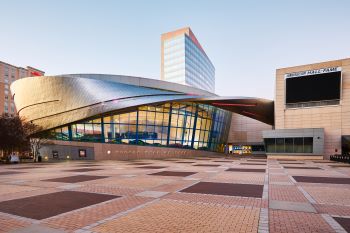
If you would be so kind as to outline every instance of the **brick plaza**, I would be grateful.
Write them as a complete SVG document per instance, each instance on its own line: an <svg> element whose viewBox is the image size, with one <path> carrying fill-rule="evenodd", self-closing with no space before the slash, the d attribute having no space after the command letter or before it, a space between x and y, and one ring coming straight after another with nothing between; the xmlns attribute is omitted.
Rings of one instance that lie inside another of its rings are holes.
<svg viewBox="0 0 350 233"><path fill-rule="evenodd" d="M122 161L71 161L52 163L7 165L0 166L0 232L148 232L285 232L345 232L350 229L350 166L329 161L268 160L261 158L249 158L198 157L181 159Z"/></svg>

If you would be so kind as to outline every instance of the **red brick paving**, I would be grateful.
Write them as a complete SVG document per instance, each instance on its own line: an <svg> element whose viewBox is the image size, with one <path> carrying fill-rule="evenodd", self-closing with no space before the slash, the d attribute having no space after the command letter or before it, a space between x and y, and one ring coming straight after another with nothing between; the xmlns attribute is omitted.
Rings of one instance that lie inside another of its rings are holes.
<svg viewBox="0 0 350 233"><path fill-rule="evenodd" d="M263 172L263 173L267 170L263 169L256 169L250 168L252 169L244 168L230 168L225 171L231 171L246 172Z"/></svg>
<svg viewBox="0 0 350 233"><path fill-rule="evenodd" d="M270 200L286 201L295 202L308 202L308 201L305 197L301 191L300 192L296 186L286 185L269 185L269 194Z"/></svg>
<svg viewBox="0 0 350 233"><path fill-rule="evenodd" d="M239 208L197 204L167 200L161 200L161 201L148 205L143 208L132 212L125 216L104 223L92 229L93 232L122 232L137 233L142 232L146 233L161 232L257 232L259 216L259 208Z"/></svg>
<svg viewBox="0 0 350 233"><path fill-rule="evenodd" d="M0 171L0 175L11 175L24 173L24 172L10 171L2 171L1 173Z"/></svg>
<svg viewBox="0 0 350 233"><path fill-rule="evenodd" d="M82 192L63 191L59 192L53 193L13 200L2 202L0 202L0 211L6 213L39 220L50 217L77 209L96 204L102 202L117 198L120 196L101 194L88 193Z"/></svg>
<svg viewBox="0 0 350 233"><path fill-rule="evenodd" d="M82 168L80 169L75 169L67 170L65 171L74 172L84 172L97 171L102 169L88 168Z"/></svg>
<svg viewBox="0 0 350 233"><path fill-rule="evenodd" d="M302 161L262 160L241 158L227 159L216 157L215 158L154 160L83 162L73 161L66 163L35 164L35 169L27 169L34 166L28 164L12 166L5 165L0 167L0 207L6 201L61 192L65 190L75 191L91 194L103 194L121 197L100 203L91 203L82 208L73 210L41 220L41 225L71 232L82 229L93 232L243 232L264 232L265 228L272 232L335 232L320 214L343 219L350 216L350 184L346 184L350 176L350 167L333 168L322 162ZM25 232L25 228L32 224L31 220L0 212L0 233L18 229ZM237 188L230 190L238 196L228 196L233 193L225 193L225 189L217 188L223 195L217 195L213 190L208 194L180 192L200 182L218 183ZM288 205L312 205L317 213L287 210L269 209L268 201L276 201L288 209ZM332 183L294 183L290 176L306 176ZM245 197L242 187L254 187L259 187L259 197ZM94 168L101 169L90 172L95 176L72 176L71 170L83 169L87 171ZM161 176L169 172L179 175L183 172L195 172L188 177L178 176ZM302 167L319 167L323 169L302 169ZM72 197L67 199L73 204L78 201ZM339 185L332 182L340 180L333 178L343 178ZM154 195L143 197L147 192ZM291 170L287 167L298 167ZM159 171L150 169L160 169L167 168ZM265 188L262 196L262 186ZM51 182L55 180L65 182ZM250 183L254 186L245 186ZM206 166L193 166L198 164Z"/></svg>
<svg viewBox="0 0 350 233"><path fill-rule="evenodd" d="M45 224L53 228L62 229L72 231L77 230L86 226L94 223L98 221L127 210L133 208L137 206L145 203L151 200L150 198L138 197L126 197L124 198L119 198L87 209L81 210L66 214L62 216L54 217L44 221Z"/></svg>
<svg viewBox="0 0 350 233"><path fill-rule="evenodd" d="M350 216L350 206L338 205L319 204L318 204L315 204L314 206L316 209L318 213L323 213L332 215L343 216Z"/></svg>
<svg viewBox="0 0 350 233"><path fill-rule="evenodd" d="M58 178L43 180L44 181L54 182L71 183L76 183L81 182L94 180L99 179L107 178L107 176L99 176L81 175L76 175L78 176L73 176Z"/></svg>
<svg viewBox="0 0 350 233"><path fill-rule="evenodd" d="M317 177L299 176L293 176L294 179L298 182L315 183L323 183L340 184L350 184L350 178L346 178L328 177Z"/></svg>
<svg viewBox="0 0 350 233"><path fill-rule="evenodd" d="M350 230L350 218L346 218L336 217L334 218L348 233Z"/></svg>
<svg viewBox="0 0 350 233"><path fill-rule="evenodd" d="M197 173L195 172L191 172L175 171L161 171L163 172L159 172L150 174L147 175L165 176L175 176L184 177L189 176Z"/></svg>
<svg viewBox="0 0 350 233"><path fill-rule="evenodd" d="M196 184L185 189L181 190L181 192L192 193L208 194L219 195L236 196L251 197L262 198L263 186L259 185L245 184L235 184L225 183L205 182L201 182Z"/></svg>
<svg viewBox="0 0 350 233"><path fill-rule="evenodd" d="M253 198L241 197L233 196L211 195L201 194L183 193L175 193L167 195L163 198L166 199L171 199L175 200L191 202L196 203L200 203L215 204L222 205L239 206L250 207L263 208L267 208L267 201L260 198Z"/></svg>
<svg viewBox="0 0 350 233"><path fill-rule="evenodd" d="M324 220L320 214L309 213L301 212L290 211L278 210L273 210L269 209L269 217L270 233L281 233L285 232L292 233L317 232L322 232L326 233L335 232L328 223Z"/></svg>
<svg viewBox="0 0 350 233"><path fill-rule="evenodd" d="M0 214L0 233L10 232L11 231L25 227L31 225L31 222L27 220L22 220L16 219L12 217L7 216L1 213Z"/></svg>

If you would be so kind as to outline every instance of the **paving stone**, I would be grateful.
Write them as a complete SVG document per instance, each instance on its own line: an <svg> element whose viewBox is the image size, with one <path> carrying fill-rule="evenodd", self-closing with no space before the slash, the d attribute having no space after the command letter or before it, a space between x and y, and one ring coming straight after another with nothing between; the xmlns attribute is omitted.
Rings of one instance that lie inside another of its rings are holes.
<svg viewBox="0 0 350 233"><path fill-rule="evenodd" d="M350 165L340 165L336 164L338 165L328 165L329 167L338 168L350 168Z"/></svg>
<svg viewBox="0 0 350 233"><path fill-rule="evenodd" d="M10 171L2 171L1 173L0 171L0 176L3 175L11 175L24 173L24 172Z"/></svg>
<svg viewBox="0 0 350 233"><path fill-rule="evenodd" d="M269 203L269 208L273 209L286 210L295 211L306 212L310 212L314 213L318 212L316 210L311 204L307 203L299 203L295 202L283 201L270 200Z"/></svg>
<svg viewBox="0 0 350 233"><path fill-rule="evenodd" d="M80 192L68 191L59 192L30 197L8 201L0 202L0 211L3 212L25 217L39 220L50 217L73 210L81 208L102 202L120 197L118 196L109 195L103 194L97 194Z"/></svg>
<svg viewBox="0 0 350 233"><path fill-rule="evenodd" d="M266 163L246 163L242 162L244 163L240 163L240 165L261 165L266 166Z"/></svg>
<svg viewBox="0 0 350 233"><path fill-rule="evenodd" d="M267 170L263 169L255 169L251 168L253 169L243 168L230 168L225 171L230 171L245 172L263 172L263 173Z"/></svg>
<svg viewBox="0 0 350 233"><path fill-rule="evenodd" d="M227 163L232 163L232 161L224 160L218 160L216 161L212 161L214 162Z"/></svg>
<svg viewBox="0 0 350 233"><path fill-rule="evenodd" d="M280 162L281 165L288 164L297 164L295 165L301 164L305 164L302 162Z"/></svg>
<svg viewBox="0 0 350 233"><path fill-rule="evenodd" d="M79 167L98 167L102 165L97 164L80 164L76 166Z"/></svg>
<svg viewBox="0 0 350 233"><path fill-rule="evenodd" d="M316 161L314 160L311 162L316 163L338 163L334 161L325 160L322 160Z"/></svg>
<svg viewBox="0 0 350 233"><path fill-rule="evenodd" d="M130 165L149 165L153 163L141 162L133 162L135 163L130 163Z"/></svg>
<svg viewBox="0 0 350 233"><path fill-rule="evenodd" d="M328 233L335 232L329 224L325 220L321 215L313 213L305 212L291 211L279 210L269 209L269 233L282 233L286 232L291 233L302 233L311 232Z"/></svg>
<svg viewBox="0 0 350 233"><path fill-rule="evenodd" d="M185 164L189 164L194 163L196 162L186 161L179 161L175 163L179 163L182 164L180 163Z"/></svg>
<svg viewBox="0 0 350 233"><path fill-rule="evenodd" d="M154 199L153 198L149 198L133 196L134 197L125 197L114 199L110 201L98 204L87 208L81 209L57 216L49 219L43 220L42 224L44 224L50 227L58 229L63 229L69 232L72 232L78 230L84 230L86 233L91 231L87 230L94 226L96 226L106 221L106 219L113 218L113 216L125 213Z"/></svg>
<svg viewBox="0 0 350 233"><path fill-rule="evenodd" d="M101 169L87 168L83 168L79 169L75 169L67 170L65 171L74 172L87 172L94 171L103 170Z"/></svg>
<svg viewBox="0 0 350 233"><path fill-rule="evenodd" d="M248 158L225 158L221 157L197 159L193 157L180 159L90 162L72 161L62 163L5 165L0 165L0 206L9 201L13 201L11 208L19 214L0 211L0 233L20 230L30 232L30 226L35 224L46 228L46 232L53 230L81 233L104 232L167 232L171 231L178 232L289 232L295 233L306 232L346 232L334 218L350 218L350 187L347 183L350 178L350 170L347 164L316 161L289 160L285 161ZM34 201L43 195L63 192L79 192L85 194L118 196L117 198L95 203L96 197L91 197L87 206L76 208L76 202L87 203L86 198L71 197L51 198L45 202L45 211L40 211L40 201ZM38 220L18 215L28 207L39 210L45 219ZM66 212L54 213L47 218L51 209L63 209L63 207L52 207L55 202L69 200L70 204ZM93 177L84 174L72 176L71 169L95 169ZM293 177L308 177L310 183L296 181ZM147 165L163 170L150 171ZM192 166L197 164L213 165L215 166ZM322 169L303 169L309 167L318 167ZM24 203L23 198L34 198ZM332 167L328 165L347 166L345 167ZM205 186L201 188L202 183L211 183ZM36 167L28 170L24 167ZM39 208L33 207L34 202ZM258 192L258 195L250 195ZM321 183L311 183L316 181Z"/></svg>
<svg viewBox="0 0 350 233"><path fill-rule="evenodd" d="M238 208L212 205L207 205L196 203L189 203L170 200L161 200L129 213L130 214L113 219L91 229L94 232L102 233L107 232L151 233L156 232L257 232L258 228L259 212L259 208Z"/></svg>
<svg viewBox="0 0 350 233"><path fill-rule="evenodd" d="M66 231L56 229L41 225L37 224L34 224L27 227L21 228L10 232L13 233L63 233Z"/></svg>
<svg viewBox="0 0 350 233"><path fill-rule="evenodd" d="M138 167L136 168L147 169L158 169L167 168L164 166L141 166L143 167Z"/></svg>
<svg viewBox="0 0 350 233"><path fill-rule="evenodd" d="M322 216L327 223L333 228L336 233L346 233L349 231L347 231L336 221L329 215L327 214L322 214Z"/></svg>
<svg viewBox="0 0 350 233"><path fill-rule="evenodd" d="M154 191L145 191L140 193L134 194L137 196L147 197L158 198L163 196L167 194L168 194L168 192Z"/></svg>
<svg viewBox="0 0 350 233"><path fill-rule="evenodd" d="M33 169L37 169L41 167L38 166L25 166L21 167L14 167L9 169L20 170Z"/></svg>
<svg viewBox="0 0 350 233"><path fill-rule="evenodd" d="M277 185L285 185L294 186L294 184L290 182L270 182L270 184Z"/></svg>
<svg viewBox="0 0 350 233"><path fill-rule="evenodd" d="M124 177L130 177L128 178L132 177L136 177L138 175L132 174L123 174L125 175L120 175Z"/></svg>
<svg viewBox="0 0 350 233"><path fill-rule="evenodd" d="M218 167L221 165L213 164L196 164L192 166L205 167Z"/></svg>
<svg viewBox="0 0 350 233"><path fill-rule="evenodd" d="M75 183L89 181L99 179L103 179L108 177L106 176L100 176L82 175L75 175L77 176L73 176L58 178L43 180L44 181L54 182L71 183Z"/></svg>
<svg viewBox="0 0 350 233"><path fill-rule="evenodd" d="M333 217L334 220L340 224L343 228L344 229L348 232L350 232L350 218L349 218Z"/></svg>
<svg viewBox="0 0 350 233"><path fill-rule="evenodd" d="M175 176L186 177L197 173L195 172L191 172L175 171L161 171L163 172L159 172L150 174L148 175L166 176Z"/></svg>
<svg viewBox="0 0 350 233"><path fill-rule="evenodd" d="M323 168L315 167L302 167L288 166L284 166L285 169L321 169Z"/></svg>
<svg viewBox="0 0 350 233"><path fill-rule="evenodd" d="M75 189L81 187L82 187L82 185L76 184L68 184L66 185L60 186L57 188L68 190Z"/></svg>
<svg viewBox="0 0 350 233"><path fill-rule="evenodd" d="M180 191L183 192L192 193L211 194L222 195L235 196L252 197L256 197L261 198L262 196L263 189L263 185L238 184L221 183L205 182L200 182L183 190Z"/></svg>
<svg viewBox="0 0 350 233"><path fill-rule="evenodd" d="M341 186L330 187L324 186L303 186L305 185L301 186L318 204L330 204L342 206L345 205L350 205L350 190L348 187L347 189Z"/></svg>
<svg viewBox="0 0 350 233"><path fill-rule="evenodd" d="M317 177L299 176L293 176L294 179L298 182L315 183L323 183L340 184L350 184L350 178L346 178L330 177Z"/></svg>

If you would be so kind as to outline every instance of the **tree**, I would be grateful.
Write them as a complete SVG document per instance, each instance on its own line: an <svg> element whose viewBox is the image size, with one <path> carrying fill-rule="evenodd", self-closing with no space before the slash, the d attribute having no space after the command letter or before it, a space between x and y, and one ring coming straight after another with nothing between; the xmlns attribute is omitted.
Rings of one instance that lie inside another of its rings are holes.
<svg viewBox="0 0 350 233"><path fill-rule="evenodd" d="M47 142L47 138L50 136L48 131L41 132L42 128L17 116L12 116L5 113L0 116L0 149L3 155L7 155L14 152L22 152L31 151L33 156L33 160L37 161L39 151L43 144Z"/></svg>
<svg viewBox="0 0 350 233"><path fill-rule="evenodd" d="M48 139L50 135L49 131L47 131L41 132L42 128L36 125L31 122L28 122L24 121L23 123L23 127L29 143L33 157L33 161L37 161L39 153L39 151L41 148L43 144L47 143Z"/></svg>
<svg viewBox="0 0 350 233"><path fill-rule="evenodd" d="M11 115L5 113L0 116L0 149L2 152L2 154L6 153L6 155L13 152L19 152L28 151L30 147L28 138L24 127L23 126L23 120L18 116L9 116Z"/></svg>

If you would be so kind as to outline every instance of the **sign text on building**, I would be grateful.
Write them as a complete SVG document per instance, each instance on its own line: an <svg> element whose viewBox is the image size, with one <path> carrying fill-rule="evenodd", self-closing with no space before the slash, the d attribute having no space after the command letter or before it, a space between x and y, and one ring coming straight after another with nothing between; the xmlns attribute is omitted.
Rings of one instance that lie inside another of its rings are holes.
<svg viewBox="0 0 350 233"><path fill-rule="evenodd" d="M327 73L329 73L341 71L341 67L329 67L327 68L323 68L314 70L310 70L297 72L289 73L285 74L285 78L289 78L305 76L312 75Z"/></svg>

